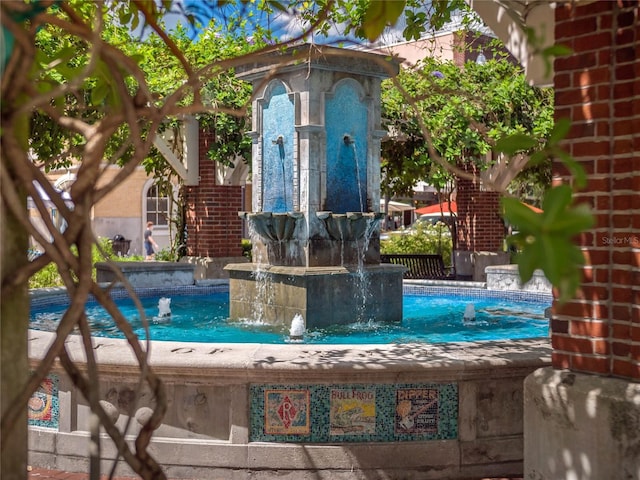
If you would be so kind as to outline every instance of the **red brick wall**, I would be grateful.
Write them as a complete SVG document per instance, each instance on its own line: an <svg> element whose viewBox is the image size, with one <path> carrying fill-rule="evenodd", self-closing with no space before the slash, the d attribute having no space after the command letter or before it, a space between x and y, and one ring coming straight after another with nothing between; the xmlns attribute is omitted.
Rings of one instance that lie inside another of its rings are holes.
<svg viewBox="0 0 640 480"><path fill-rule="evenodd" d="M456 201L458 210L457 233L457 249L464 251L487 251L494 252L503 251L505 232L504 224L500 215L499 194L495 192L481 191L479 182L466 179L458 179ZM475 172L474 167L464 167L470 174Z"/></svg>
<svg viewBox="0 0 640 480"><path fill-rule="evenodd" d="M555 60L556 118L569 117L572 121L572 128L565 145L570 154L584 167L588 175L588 187L577 196L577 202L586 202L592 207L596 222L595 227L578 240L586 259L581 289L575 299L564 305L555 304L552 325L553 367L640 380L640 1L615 2L604 1L573 8L570 3L556 9L556 41L572 48L573 55ZM560 164L555 166L556 182L571 180Z"/></svg>
<svg viewBox="0 0 640 480"><path fill-rule="evenodd" d="M191 256L212 257L238 257L242 255L241 243L242 235L242 221L238 216L238 212L242 210L242 187L238 186L217 185L215 176L214 163L206 157L212 133L207 131L201 131L199 142L200 159L199 166L200 181L198 186L186 187L187 217L187 255Z"/></svg>

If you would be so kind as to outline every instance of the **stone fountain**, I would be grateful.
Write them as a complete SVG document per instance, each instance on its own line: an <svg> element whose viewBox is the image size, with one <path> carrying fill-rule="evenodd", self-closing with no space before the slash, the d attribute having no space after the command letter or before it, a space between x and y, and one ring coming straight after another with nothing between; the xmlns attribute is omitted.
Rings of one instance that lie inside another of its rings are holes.
<svg viewBox="0 0 640 480"><path fill-rule="evenodd" d="M237 76L253 83L254 91L252 129L252 212L238 212L246 220L251 237L253 263L227 265L230 282L230 315L231 319L252 318L289 327L294 317L301 315L307 328L371 320L398 322L402 319L402 267L380 263L379 223L383 215L379 211L380 185L380 142L385 132L380 127L380 87L382 79L398 72L398 64L381 55L328 47L302 45L281 53L262 56L256 62L236 69Z"/></svg>

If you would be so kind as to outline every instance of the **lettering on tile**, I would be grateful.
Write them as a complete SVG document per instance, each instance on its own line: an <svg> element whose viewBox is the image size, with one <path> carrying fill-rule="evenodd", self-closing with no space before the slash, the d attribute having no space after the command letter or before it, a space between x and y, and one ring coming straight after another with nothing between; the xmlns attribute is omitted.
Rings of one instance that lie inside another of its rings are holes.
<svg viewBox="0 0 640 480"><path fill-rule="evenodd" d="M396 393L395 418L395 430L396 434L425 434L438 432L438 410L439 394L438 389L432 388L397 388Z"/></svg>
<svg viewBox="0 0 640 480"><path fill-rule="evenodd" d="M310 431L310 394L308 389L302 390L272 390L268 389L264 391L265 407L265 417L264 428L265 434L272 435L309 435Z"/></svg>
<svg viewBox="0 0 640 480"><path fill-rule="evenodd" d="M335 388L330 390L330 435L338 436L345 435L370 435L375 434L376 426L376 397L375 388L367 388L363 389L351 388L341 389Z"/></svg>

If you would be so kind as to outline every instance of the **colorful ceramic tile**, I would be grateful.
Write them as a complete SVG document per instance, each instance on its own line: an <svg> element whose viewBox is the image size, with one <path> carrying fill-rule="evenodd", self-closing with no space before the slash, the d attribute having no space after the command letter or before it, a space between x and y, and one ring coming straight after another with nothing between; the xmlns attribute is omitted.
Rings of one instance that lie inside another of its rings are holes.
<svg viewBox="0 0 640 480"><path fill-rule="evenodd" d="M404 441L454 439L458 436L458 393L457 384L405 384L394 386L393 397L393 438L397 441Z"/></svg>
<svg viewBox="0 0 640 480"><path fill-rule="evenodd" d="M266 434L273 435L309 435L311 431L310 424L310 394L308 389L294 390L270 390L268 389L264 391L265 412L264 423L264 430Z"/></svg>
<svg viewBox="0 0 640 480"><path fill-rule="evenodd" d="M56 375L50 375L44 379L28 401L28 420L30 425L52 428L58 428L59 422L59 408L58 379Z"/></svg>
<svg viewBox="0 0 640 480"><path fill-rule="evenodd" d="M438 416L439 392L437 388L407 388L407 389L396 389L395 419L394 428L396 434L430 434L437 433L438 429Z"/></svg>
<svg viewBox="0 0 640 480"><path fill-rule="evenodd" d="M332 388L330 391L330 413L329 417L330 425L330 435L334 436L355 435L374 435L376 432L376 393L375 388L357 388Z"/></svg>

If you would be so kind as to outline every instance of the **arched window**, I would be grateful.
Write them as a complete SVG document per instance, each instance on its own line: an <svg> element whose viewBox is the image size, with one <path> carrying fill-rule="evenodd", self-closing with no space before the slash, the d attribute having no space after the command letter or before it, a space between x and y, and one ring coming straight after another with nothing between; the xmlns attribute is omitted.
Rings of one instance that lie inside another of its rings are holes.
<svg viewBox="0 0 640 480"><path fill-rule="evenodd" d="M150 221L159 226L168 226L170 215L170 201L169 194L166 189L154 184L147 190L146 199L146 221Z"/></svg>
<svg viewBox="0 0 640 480"><path fill-rule="evenodd" d="M54 184L54 187L58 190L66 192L69 192L72 185L76 179L76 174L68 172L59 178L58 178Z"/></svg>

